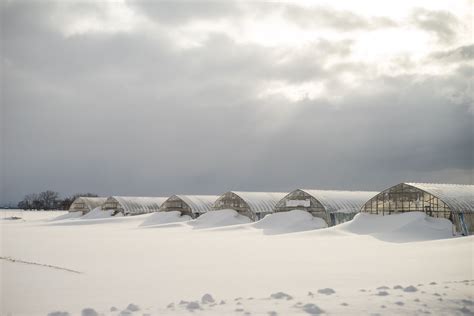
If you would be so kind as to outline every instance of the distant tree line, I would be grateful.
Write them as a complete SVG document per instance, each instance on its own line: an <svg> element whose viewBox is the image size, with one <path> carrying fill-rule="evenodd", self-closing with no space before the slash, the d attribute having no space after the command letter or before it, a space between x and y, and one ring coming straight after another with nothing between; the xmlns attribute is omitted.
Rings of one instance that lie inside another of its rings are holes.
<svg viewBox="0 0 474 316"><path fill-rule="evenodd" d="M19 202L17 206L19 209L30 210L57 210L55 209L67 210L76 198L82 196L95 197L99 196L92 193L78 193L68 197L61 198L58 192L48 190L43 192L37 193L28 194Z"/></svg>

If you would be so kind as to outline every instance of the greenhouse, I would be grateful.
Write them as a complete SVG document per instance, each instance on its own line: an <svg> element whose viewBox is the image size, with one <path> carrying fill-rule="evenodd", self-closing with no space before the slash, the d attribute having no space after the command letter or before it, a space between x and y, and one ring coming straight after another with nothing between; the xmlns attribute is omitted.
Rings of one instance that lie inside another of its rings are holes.
<svg viewBox="0 0 474 316"><path fill-rule="evenodd" d="M442 184L420 183L400 183L381 192L365 203L360 211L372 214L387 215L415 211L424 212L430 216L449 219L453 224L456 232L466 235L472 234L474 230L474 185Z"/></svg>
<svg viewBox="0 0 474 316"><path fill-rule="evenodd" d="M328 190L314 190L298 189L291 192L278 202L275 208L275 212L281 212L295 210L304 210L316 217L324 219L329 226L333 226L350 220L359 212L362 205L379 192L363 191L350 191Z"/></svg>
<svg viewBox="0 0 474 316"><path fill-rule="evenodd" d="M78 211L82 212L83 215L100 206L106 201L106 198L102 197L79 197L74 200L69 209L70 212L74 212Z"/></svg>
<svg viewBox="0 0 474 316"><path fill-rule="evenodd" d="M274 192L251 192L231 191L225 193L217 199L214 205L214 210L228 209L232 209L236 211L240 214L248 217L254 221L259 220L268 214L273 213L275 205L288 193Z"/></svg>
<svg viewBox="0 0 474 316"><path fill-rule="evenodd" d="M103 210L114 210L113 216L119 213L125 215L136 215L154 212L158 211L161 206L166 199L165 197L143 197L121 196L112 196L107 198L107 199L102 207Z"/></svg>
<svg viewBox="0 0 474 316"><path fill-rule="evenodd" d="M207 195L173 195L165 201L159 211L177 211L181 212L181 215L187 215L193 218L197 218L202 214L212 210L212 206L219 196Z"/></svg>

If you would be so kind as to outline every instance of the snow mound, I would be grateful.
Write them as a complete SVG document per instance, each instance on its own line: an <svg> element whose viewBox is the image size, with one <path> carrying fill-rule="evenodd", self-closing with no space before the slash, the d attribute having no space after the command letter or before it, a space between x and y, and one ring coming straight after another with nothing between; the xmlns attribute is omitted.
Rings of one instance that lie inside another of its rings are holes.
<svg viewBox="0 0 474 316"><path fill-rule="evenodd" d="M200 229L218 227L250 223L251 221L248 217L241 215L236 211L231 209L222 209L224 210L211 211L203 214L195 220L189 222L188 225L192 226L195 229Z"/></svg>
<svg viewBox="0 0 474 316"><path fill-rule="evenodd" d="M102 210L101 207L96 207L98 208L95 208L88 213L81 217L81 219L95 219L111 217L112 216L113 210Z"/></svg>
<svg viewBox="0 0 474 316"><path fill-rule="evenodd" d="M272 235L273 234L279 234L312 230L319 229L327 227L327 223L321 218L314 217L308 212L300 210L294 210L286 212L280 212L268 215L251 226L258 229L262 229L264 234Z"/></svg>
<svg viewBox="0 0 474 316"><path fill-rule="evenodd" d="M336 229L354 234L369 235L381 240L395 242L402 242L421 241L450 238L452 237L452 224L449 220L442 218L433 218L422 212L407 212L407 213L388 215L384 215L386 216L361 213L357 214L352 221L339 225Z"/></svg>
<svg viewBox="0 0 474 316"><path fill-rule="evenodd" d="M50 220L52 221L56 221L70 219L78 218L82 216L82 212L78 211L73 211L75 212L69 212L65 214L58 216Z"/></svg>
<svg viewBox="0 0 474 316"><path fill-rule="evenodd" d="M187 221L191 220L191 217L187 215L181 216L181 212L177 211L171 211L167 212L156 212L149 216L140 226L148 226L165 224L179 222Z"/></svg>

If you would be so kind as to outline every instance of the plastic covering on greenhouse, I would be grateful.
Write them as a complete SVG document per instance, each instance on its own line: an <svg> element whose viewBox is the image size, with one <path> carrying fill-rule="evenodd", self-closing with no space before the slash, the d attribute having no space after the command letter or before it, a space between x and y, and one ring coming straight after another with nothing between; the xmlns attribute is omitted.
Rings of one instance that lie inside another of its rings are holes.
<svg viewBox="0 0 474 316"><path fill-rule="evenodd" d="M275 205L288 193L280 192L255 192L233 191L229 191L220 196L214 205L214 210L229 209L233 209L242 215L246 216L253 220L257 220L262 218L268 214L273 213Z"/></svg>
<svg viewBox="0 0 474 316"><path fill-rule="evenodd" d="M378 193L374 191L356 191L334 190L320 190L298 189L291 192L278 202L275 208L276 212L290 211L295 209L304 210L310 212L313 216L321 218L325 220L329 226L335 225L350 220L359 212L361 207L365 202Z"/></svg>
<svg viewBox="0 0 474 316"><path fill-rule="evenodd" d="M453 223L454 227L455 233L470 234L474 231L474 185L446 184L424 183L400 183L389 188L379 193L364 204L360 211L373 214L388 215L409 212L423 212L430 216L449 219Z"/></svg>
<svg viewBox="0 0 474 316"><path fill-rule="evenodd" d="M103 197L79 197L74 200L69 209L70 212L81 211L84 215L97 207L98 207L104 204L107 198Z"/></svg>
<svg viewBox="0 0 474 316"><path fill-rule="evenodd" d="M149 213L158 211L163 203L167 198L165 197L144 197L122 196L110 196L106 201L103 206L103 210L114 210L121 213L125 215L135 215Z"/></svg>
<svg viewBox="0 0 474 316"><path fill-rule="evenodd" d="M159 211L180 211L182 215L188 215L195 218L202 214L212 210L213 204L218 198L218 196L210 195L173 195L165 201Z"/></svg>

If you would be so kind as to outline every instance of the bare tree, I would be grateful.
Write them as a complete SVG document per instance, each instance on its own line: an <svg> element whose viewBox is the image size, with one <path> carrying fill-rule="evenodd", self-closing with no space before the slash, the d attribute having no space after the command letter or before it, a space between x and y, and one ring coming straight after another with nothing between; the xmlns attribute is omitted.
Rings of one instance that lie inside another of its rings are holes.
<svg viewBox="0 0 474 316"><path fill-rule="evenodd" d="M24 199L18 203L18 208L25 209L36 209L36 208L38 205L39 200L39 196L40 195L32 193L34 194L29 194L25 195Z"/></svg>
<svg viewBox="0 0 474 316"><path fill-rule="evenodd" d="M18 208L23 209L47 210L60 209L67 210L76 198L82 196L93 197L97 197L97 194L89 193L78 193L60 200L59 193L51 190L47 190L38 194L29 194L24 197L23 200L18 203Z"/></svg>
<svg viewBox="0 0 474 316"><path fill-rule="evenodd" d="M51 190L46 190L48 191L41 192L39 195L39 200L41 203L43 207L43 209L47 210L56 209L59 205L59 193Z"/></svg>

